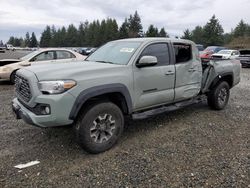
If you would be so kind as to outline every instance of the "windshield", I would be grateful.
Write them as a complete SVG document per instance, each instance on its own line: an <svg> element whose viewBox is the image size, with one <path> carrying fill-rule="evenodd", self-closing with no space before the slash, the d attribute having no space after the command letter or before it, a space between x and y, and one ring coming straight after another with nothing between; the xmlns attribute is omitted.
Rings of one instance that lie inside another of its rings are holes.
<svg viewBox="0 0 250 188"><path fill-rule="evenodd" d="M21 61L27 60L33 57L39 53L41 52L39 51L35 51L33 52L32 52L20 58Z"/></svg>
<svg viewBox="0 0 250 188"><path fill-rule="evenodd" d="M208 47L203 51L215 51L216 47Z"/></svg>
<svg viewBox="0 0 250 188"><path fill-rule="evenodd" d="M115 42L110 42L106 44L98 49L85 60L90 61L92 61L104 63L109 63L122 65L126 65L129 61L132 56L139 46L140 46L141 42L123 41L113 41Z"/></svg>
<svg viewBox="0 0 250 188"><path fill-rule="evenodd" d="M217 53L219 54L231 54L231 51L223 50L222 50Z"/></svg>

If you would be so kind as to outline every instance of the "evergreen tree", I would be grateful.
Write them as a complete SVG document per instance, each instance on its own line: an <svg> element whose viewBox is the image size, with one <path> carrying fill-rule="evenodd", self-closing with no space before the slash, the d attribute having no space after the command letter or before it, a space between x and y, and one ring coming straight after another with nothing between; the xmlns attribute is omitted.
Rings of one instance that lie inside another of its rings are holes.
<svg viewBox="0 0 250 188"><path fill-rule="evenodd" d="M30 43L30 47L37 47L38 45L38 43L34 32L33 31L31 36Z"/></svg>
<svg viewBox="0 0 250 188"><path fill-rule="evenodd" d="M25 36L25 45L26 47L30 47L30 35L28 31Z"/></svg>
<svg viewBox="0 0 250 188"><path fill-rule="evenodd" d="M59 42L59 46L64 47L68 46L67 45L66 42L67 44L66 38L67 32L65 27L63 26L60 32L60 34L58 31L60 37L58 38L60 39Z"/></svg>
<svg viewBox="0 0 250 188"><path fill-rule="evenodd" d="M132 17L132 15L131 14L128 20L129 29L129 33L128 34L130 38L138 37L142 37L143 33L141 21L139 14L138 15L137 10Z"/></svg>
<svg viewBox="0 0 250 188"><path fill-rule="evenodd" d="M151 24L148 28L147 32L146 33L146 37L158 37L159 36L158 29L159 28L155 27Z"/></svg>
<svg viewBox="0 0 250 188"><path fill-rule="evenodd" d="M186 29L184 32L182 37L181 38L183 39L192 40L192 34L189 29Z"/></svg>
<svg viewBox="0 0 250 188"><path fill-rule="evenodd" d="M192 40L197 44L205 44L204 35L204 31L202 27L200 26L196 26L194 30L192 32Z"/></svg>
<svg viewBox="0 0 250 188"><path fill-rule="evenodd" d="M165 30L166 29L162 28L161 29L159 33L159 37L169 37L169 36Z"/></svg>
<svg viewBox="0 0 250 188"><path fill-rule="evenodd" d="M204 34L205 44L206 46L215 45L223 45L224 40L223 39L223 35L224 31L221 25L220 24L218 18L217 20L214 14L211 19L209 21L204 27Z"/></svg>
<svg viewBox="0 0 250 188"><path fill-rule="evenodd" d="M51 28L51 38L49 46L52 47L57 47L58 45L58 41L56 41L57 39L57 31L54 25L52 25Z"/></svg>
<svg viewBox="0 0 250 188"><path fill-rule="evenodd" d="M73 24L70 24L68 27L66 37L66 43L67 41L66 46L69 47L74 47L78 46L78 32L76 28Z"/></svg>
<svg viewBox="0 0 250 188"><path fill-rule="evenodd" d="M14 39L14 43L13 46L20 47L21 46L21 42L19 38L15 37Z"/></svg>
<svg viewBox="0 0 250 188"><path fill-rule="evenodd" d="M242 37L247 36L249 27L242 19L238 24L234 30L234 37Z"/></svg>
<svg viewBox="0 0 250 188"><path fill-rule="evenodd" d="M122 24L119 30L119 38L124 39L124 38L128 38L129 36L129 24L127 18L125 18L125 20Z"/></svg>
<svg viewBox="0 0 250 188"><path fill-rule="evenodd" d="M85 46L86 40L85 41L86 30L88 26L88 22L86 21L83 23L81 22L78 29L78 36L79 34L78 45L81 46Z"/></svg>
<svg viewBox="0 0 250 188"><path fill-rule="evenodd" d="M15 38L13 36L11 36L8 41L8 42L6 43L11 44L14 46L14 44Z"/></svg>
<svg viewBox="0 0 250 188"><path fill-rule="evenodd" d="M40 42L40 46L43 47L48 47L50 46L51 38L51 30L50 26L46 26L45 30L42 32Z"/></svg>

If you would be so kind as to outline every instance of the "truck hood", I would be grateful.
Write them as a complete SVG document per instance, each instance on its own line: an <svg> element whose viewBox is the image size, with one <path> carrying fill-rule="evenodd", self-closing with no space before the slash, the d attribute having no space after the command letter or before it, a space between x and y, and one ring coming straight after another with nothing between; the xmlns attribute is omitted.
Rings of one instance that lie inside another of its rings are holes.
<svg viewBox="0 0 250 188"><path fill-rule="evenodd" d="M100 74L105 70L115 69L120 68L125 66L127 65L119 65L115 64L103 63L88 61L81 61L79 62L61 63L51 64L47 64L32 66L26 67L25 69L34 73L37 77L39 81L44 80L51 80L68 79L72 79L76 80L81 79L87 75Z"/></svg>

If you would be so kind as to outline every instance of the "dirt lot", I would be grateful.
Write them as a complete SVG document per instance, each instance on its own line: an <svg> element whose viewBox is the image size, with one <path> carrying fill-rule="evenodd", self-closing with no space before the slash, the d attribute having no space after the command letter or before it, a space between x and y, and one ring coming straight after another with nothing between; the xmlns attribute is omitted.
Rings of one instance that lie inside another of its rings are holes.
<svg viewBox="0 0 250 188"><path fill-rule="evenodd" d="M0 81L0 187L91 187L95 186L110 187L228 187L250 187L250 69L242 69L242 82L231 91L231 99L226 109L222 111L211 111L206 104L200 104L170 113L164 114L150 119L138 121L128 121L128 126L119 142L113 149L98 155L91 155L86 153L76 144L71 127L43 129L27 125L21 120L16 121L12 114L10 104L13 97L13 87L8 82ZM40 164L19 171L13 166L28 162L39 159Z"/></svg>

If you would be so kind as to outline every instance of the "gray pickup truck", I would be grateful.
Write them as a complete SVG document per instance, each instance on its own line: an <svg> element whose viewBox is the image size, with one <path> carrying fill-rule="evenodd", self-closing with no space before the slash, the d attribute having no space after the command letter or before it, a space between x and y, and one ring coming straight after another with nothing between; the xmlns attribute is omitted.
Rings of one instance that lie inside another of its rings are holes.
<svg viewBox="0 0 250 188"><path fill-rule="evenodd" d="M210 107L217 110L221 110L227 105L231 88L240 82L240 74L241 66L239 61L235 60L211 61L206 64L201 63L198 50L192 41L176 39L158 38L138 38L113 41L106 44L98 49L83 62L54 64L55 65L42 65L24 68L17 71L15 88L16 96L12 103L12 107L17 117L30 124L42 127L49 127L67 125L73 125L77 140L84 149L91 153L98 153L109 149L116 143L123 131L124 123L124 117L131 117L135 119L146 118L160 113L177 109L197 102L206 97Z"/></svg>

